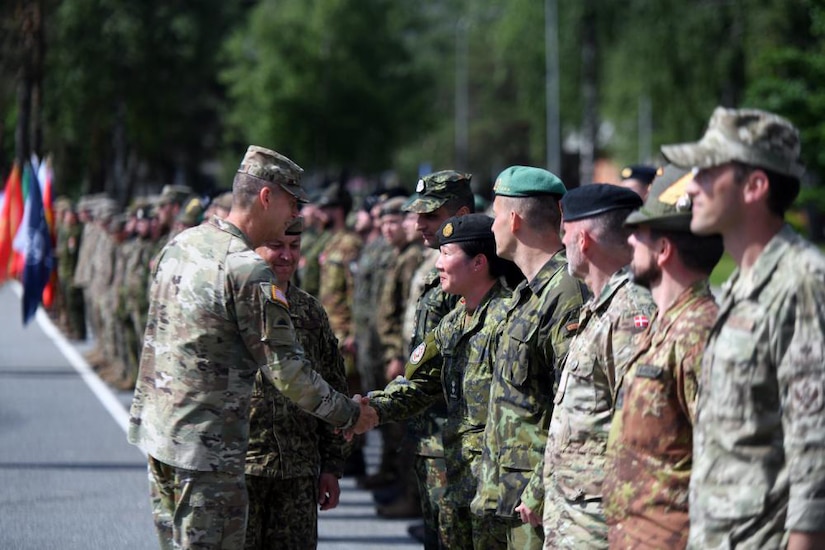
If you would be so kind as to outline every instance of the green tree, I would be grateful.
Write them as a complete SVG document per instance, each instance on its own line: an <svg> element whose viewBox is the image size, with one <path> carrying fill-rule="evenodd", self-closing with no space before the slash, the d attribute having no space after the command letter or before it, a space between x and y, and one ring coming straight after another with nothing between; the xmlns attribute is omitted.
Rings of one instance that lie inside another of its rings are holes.
<svg viewBox="0 0 825 550"><path fill-rule="evenodd" d="M232 131L231 137L235 143L261 143L284 152L306 167L319 167L331 170L347 168L375 171L387 168L398 145L413 138L427 122L427 97L430 83L414 64L409 42L418 31L415 4L388 0L263 0L249 12L246 23L229 40L226 51L226 67L221 77L228 90L230 105L227 115Z"/></svg>

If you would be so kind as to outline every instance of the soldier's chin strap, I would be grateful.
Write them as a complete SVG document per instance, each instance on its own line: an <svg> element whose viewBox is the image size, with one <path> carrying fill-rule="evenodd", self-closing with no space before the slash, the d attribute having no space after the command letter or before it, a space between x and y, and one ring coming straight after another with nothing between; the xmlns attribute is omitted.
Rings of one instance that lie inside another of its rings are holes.
<svg viewBox="0 0 825 550"><path fill-rule="evenodd" d="M431 332L425 336L424 341L413 350L405 367L405 377L410 379L419 368L430 360L435 357L440 356L440 351L435 342L434 334Z"/></svg>

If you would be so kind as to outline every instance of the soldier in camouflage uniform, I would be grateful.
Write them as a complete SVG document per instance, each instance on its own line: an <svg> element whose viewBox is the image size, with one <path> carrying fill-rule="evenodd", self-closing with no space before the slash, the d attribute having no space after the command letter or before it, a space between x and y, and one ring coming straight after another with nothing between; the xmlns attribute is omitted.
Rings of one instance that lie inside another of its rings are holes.
<svg viewBox="0 0 825 550"><path fill-rule="evenodd" d="M317 544L318 509L327 510L337 506L340 493L339 482L349 447L342 435L334 433L333 427L304 412L287 399L258 373L252 395L250 414L250 443L247 451L245 472L250 504L245 548L249 550L314 548ZM296 218L282 238L275 239L256 249L272 269L289 302L290 314L298 337L312 367L337 391L343 392L347 390L343 359L326 313L317 300L290 282L299 263L302 218Z"/></svg>
<svg viewBox="0 0 825 550"><path fill-rule="evenodd" d="M332 183L319 197L317 204L328 221L327 232L330 236L323 248L318 256L319 272L318 298L329 318L329 323L336 338L344 361L348 390L351 395L362 392L361 383L356 364L355 328L353 322L354 267L360 253L363 243L359 235L347 227L346 219L352 207L352 197L342 183ZM363 455L364 437L355 437L348 472L365 473L365 461Z"/></svg>
<svg viewBox="0 0 825 550"><path fill-rule="evenodd" d="M627 374L618 383L618 395L608 443L606 472L604 482L604 507L609 527L608 538L610 547L618 549L656 548L683 549L688 541L688 485L692 461L692 433L701 360L705 341L718 311L709 287L708 277L723 252L719 236L700 237L690 234L690 203L682 198L691 174L669 165L655 181L643 208L630 215L626 222L633 230L630 242L633 248L632 273L638 283L650 289L659 310L634 351Z"/></svg>
<svg viewBox="0 0 825 550"><path fill-rule="evenodd" d="M274 274L253 248L280 236L297 214L297 203L306 197L299 183L302 170L288 158L268 149L250 145L233 182L233 206L229 216L182 232L161 251L152 275L149 316L131 415L128 439L148 454L150 487L154 519L162 547L241 548L244 543L248 503L244 472L249 433L249 407L255 376L259 370L285 396L318 417L343 428L354 427L357 434L374 425L372 410L333 390L308 364L297 340L285 293L274 283Z"/></svg>
<svg viewBox="0 0 825 550"><path fill-rule="evenodd" d="M74 275L76 270L81 243L83 229L74 206L69 203L63 211L62 222L58 227L57 238L58 277L65 315L64 326L69 339L86 340L86 324L82 289L74 285Z"/></svg>
<svg viewBox="0 0 825 550"><path fill-rule="evenodd" d="M446 314L454 309L458 301L458 296L444 292L441 287L435 263L439 256L438 248L439 244L438 229L450 217L473 213L473 197L470 185L472 175L450 170L444 170L422 177L415 188L418 196L404 208L415 215L415 228L423 239L425 259L414 274L410 286L410 294L405 312L404 333L413 335L408 345L410 352L422 343L426 334L432 331ZM438 548L438 540L444 540L449 534L448 530L449 519L439 508L445 493L446 468L441 433L446 417L446 408L444 402L437 402L425 412L410 419L407 423L407 433L415 447L415 461L414 466L424 521L424 544L427 549Z"/></svg>
<svg viewBox="0 0 825 550"><path fill-rule="evenodd" d="M405 376L396 378L382 391L370 392L370 404L378 410L382 422L406 419L446 399L447 406L446 423L443 434L446 459L446 493L439 503L442 521L440 547L463 549L503 547L490 526L491 516L484 518L470 513L470 503L476 491L484 428L487 418L489 391L493 368L494 341L506 308L504 304L511 294L504 279L507 262L495 256L495 243L491 230L492 218L482 214L472 214L467 216L448 218L439 233L442 250L437 264L444 281L443 291L462 297L456 308L447 314L413 351L405 369Z"/></svg>
<svg viewBox="0 0 825 550"><path fill-rule="evenodd" d="M798 194L803 168L799 160L800 146L798 130L786 119L765 111L716 108L703 138L697 143L666 146L661 149L666 158L678 166L697 170L686 190L692 200L691 230L698 235L722 234L725 249L739 266L723 288L718 318L711 331L703 358L694 435L694 461L690 485L690 548L825 548L825 331L825 256L784 223L784 214Z"/></svg>
<svg viewBox="0 0 825 550"><path fill-rule="evenodd" d="M501 332L496 354L479 487L471 509L477 514L496 514L505 529L509 549L541 549L543 541L541 522L544 499L542 476L543 455L553 404L554 382L575 330L580 309L588 295L586 287L568 273L567 262L559 234L560 216L558 201L566 191L562 181L546 170L530 167L514 166L503 171L496 180L493 225L498 255L514 261L527 279L515 289Z"/></svg>
<svg viewBox="0 0 825 550"><path fill-rule="evenodd" d="M316 204L305 204L301 212L305 221L304 241L301 260L299 265L298 278L302 289L318 298L320 290L320 255L333 235L329 229L330 221L324 212Z"/></svg>
<svg viewBox="0 0 825 550"><path fill-rule="evenodd" d="M615 391L625 374L637 341L656 309L649 291L633 283L627 267L633 251L627 242L628 231L622 227L629 213L643 204L641 198L632 190L608 184L591 184L567 192L561 201L565 245L570 273L587 284L593 296L581 309L577 330L564 363L554 402L545 454L543 475L545 490L543 522L546 549L565 548L607 548L607 529L602 506L602 486L605 462L605 449L616 397Z"/></svg>

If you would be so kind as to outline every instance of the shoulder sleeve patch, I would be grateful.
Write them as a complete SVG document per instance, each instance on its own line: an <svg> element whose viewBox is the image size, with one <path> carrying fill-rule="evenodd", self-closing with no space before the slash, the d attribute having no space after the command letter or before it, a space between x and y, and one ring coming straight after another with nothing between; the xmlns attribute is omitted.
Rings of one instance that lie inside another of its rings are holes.
<svg viewBox="0 0 825 550"><path fill-rule="evenodd" d="M288 309L289 305L285 293L276 284L270 285L271 291L271 297L273 301L282 305Z"/></svg>

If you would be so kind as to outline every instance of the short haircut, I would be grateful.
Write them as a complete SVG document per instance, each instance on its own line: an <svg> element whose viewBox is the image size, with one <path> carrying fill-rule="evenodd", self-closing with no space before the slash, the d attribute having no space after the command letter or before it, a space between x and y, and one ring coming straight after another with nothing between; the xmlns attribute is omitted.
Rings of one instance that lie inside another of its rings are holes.
<svg viewBox="0 0 825 550"><path fill-rule="evenodd" d="M238 172L235 176L233 182L233 203L243 208L247 208L252 205L257 196L263 188L273 185L271 182L252 176L246 173Z"/></svg>
<svg viewBox="0 0 825 550"><path fill-rule="evenodd" d="M449 199L442 205L446 212L451 216L455 215L462 207L468 207L468 213L475 213L475 200L473 194L468 194L463 196L456 196Z"/></svg>
<svg viewBox="0 0 825 550"><path fill-rule="evenodd" d="M631 228L625 227L624 223L628 216L634 209L629 208L624 208L610 211L588 219L588 228L597 240L604 245L617 248L621 248L630 251L631 249L628 239L631 232Z"/></svg>
<svg viewBox="0 0 825 550"><path fill-rule="evenodd" d="M761 170L767 175L769 184L768 205L770 212L782 219L800 192L800 182L799 178L792 176L778 173L768 169L736 161L733 162L734 172L734 178L737 183L742 183L750 173L756 170Z"/></svg>
<svg viewBox="0 0 825 550"><path fill-rule="evenodd" d="M656 238L667 238L676 249L683 264L690 269L709 276L720 259L724 251L723 241L721 235L698 236L688 232L673 231L651 228L651 237Z"/></svg>
<svg viewBox="0 0 825 550"><path fill-rule="evenodd" d="M528 197L507 197L509 206L524 219L526 225L542 232L551 230L558 232L560 228L561 216L559 205L559 198L553 195L536 195Z"/></svg>

